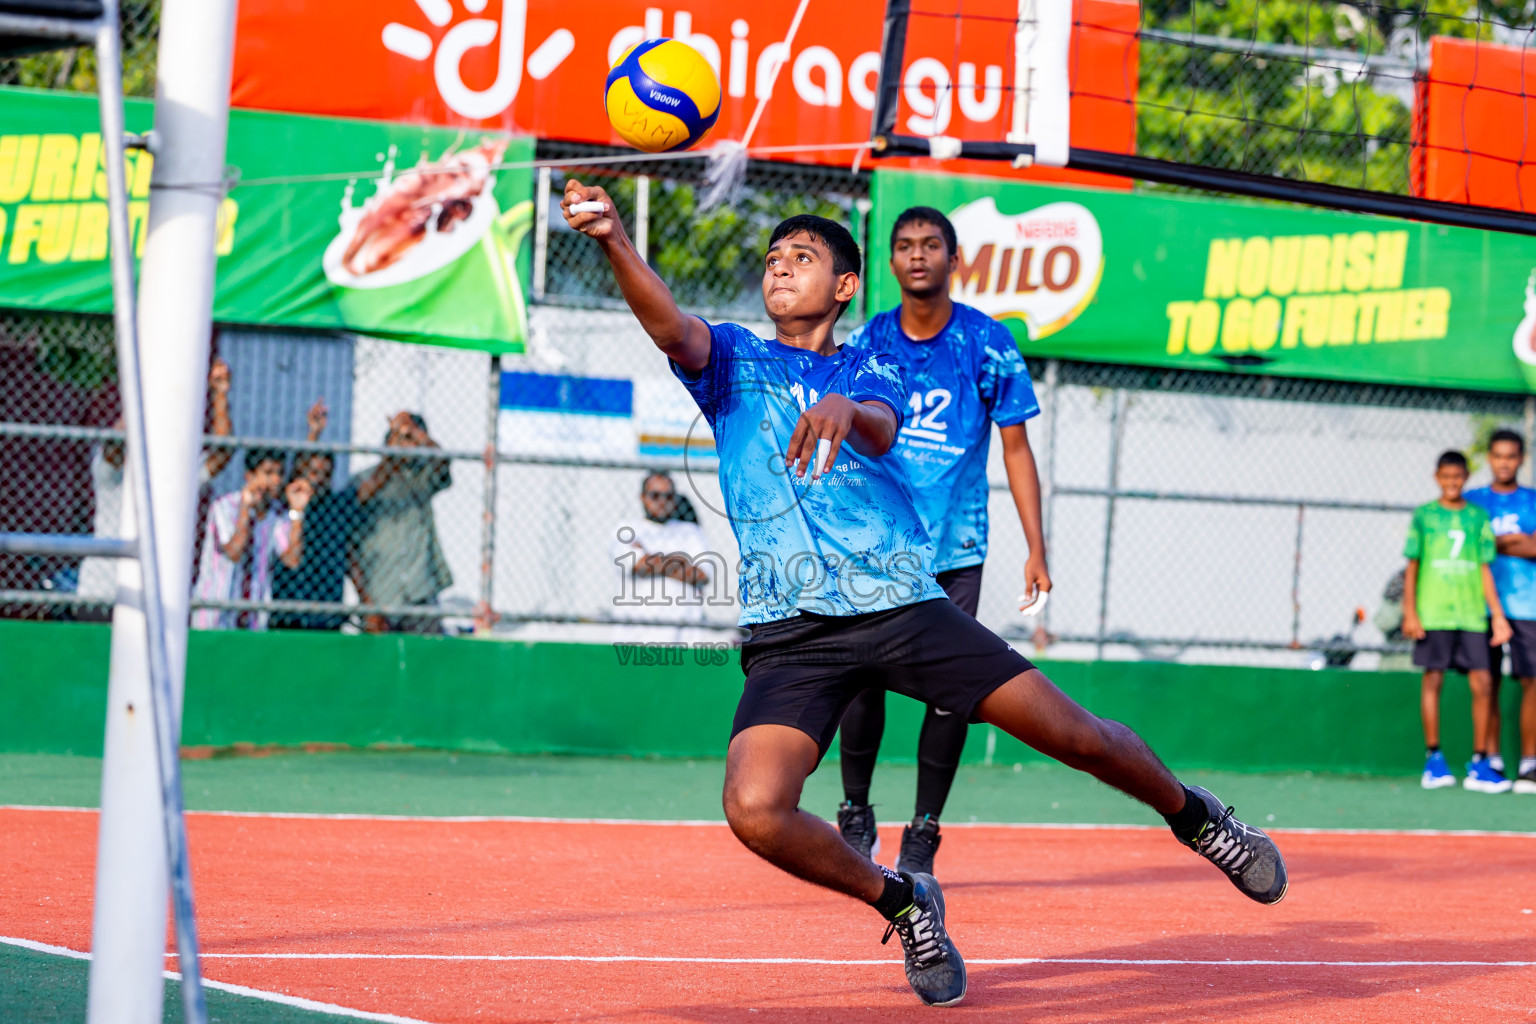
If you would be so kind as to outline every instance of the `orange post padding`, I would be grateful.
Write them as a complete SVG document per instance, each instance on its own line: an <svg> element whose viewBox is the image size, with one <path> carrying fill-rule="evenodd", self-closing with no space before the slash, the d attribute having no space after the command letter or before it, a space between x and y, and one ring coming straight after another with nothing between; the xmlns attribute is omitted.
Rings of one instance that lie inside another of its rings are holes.
<svg viewBox="0 0 1536 1024"><path fill-rule="evenodd" d="M1413 192L1430 199L1536 212L1536 51L1482 41L1437 37L1431 40L1429 72L1418 90L1419 106L1415 120Z"/></svg>

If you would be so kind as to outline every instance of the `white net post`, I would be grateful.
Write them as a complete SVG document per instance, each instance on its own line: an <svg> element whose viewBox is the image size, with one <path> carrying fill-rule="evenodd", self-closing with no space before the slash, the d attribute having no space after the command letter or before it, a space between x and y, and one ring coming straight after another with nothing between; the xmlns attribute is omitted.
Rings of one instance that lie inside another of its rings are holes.
<svg viewBox="0 0 1536 1024"><path fill-rule="evenodd" d="M216 217L222 196L235 0L164 0L160 38L155 138L156 156L140 290L144 429L149 453L149 486L156 512L155 535L175 725L179 726L185 667L190 575L215 266ZM120 564L112 645L98 850L89 1005L89 1024L150 1024L161 1020L168 886L165 817L152 708L142 574L138 562ZM124 502L124 534L138 534L135 502Z"/></svg>
<svg viewBox="0 0 1536 1024"><path fill-rule="evenodd" d="M1034 145L1033 162L1055 167L1066 167L1070 148L1070 100L1069 55L1072 30L1072 4L1067 0L1019 0L1014 42L1015 62L1011 127L1006 138L1009 143Z"/></svg>

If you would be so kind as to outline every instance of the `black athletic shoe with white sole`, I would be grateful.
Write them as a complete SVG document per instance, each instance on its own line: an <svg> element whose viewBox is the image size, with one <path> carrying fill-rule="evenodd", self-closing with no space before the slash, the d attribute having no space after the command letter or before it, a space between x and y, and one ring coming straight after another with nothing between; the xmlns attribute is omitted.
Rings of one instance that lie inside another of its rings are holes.
<svg viewBox="0 0 1536 1024"><path fill-rule="evenodd" d="M879 840L873 808L869 805L854 805L845 801L839 805L837 816L838 829L846 843L863 857L871 859L879 852Z"/></svg>
<svg viewBox="0 0 1536 1024"><path fill-rule="evenodd" d="M1231 806L1224 807L1214 795L1200 787L1190 787L1190 791L1205 804L1210 819L1193 840L1179 840L1221 869L1243 894L1260 903L1271 905L1280 902L1287 890L1288 882L1285 864L1276 844L1263 831L1248 825L1236 818Z"/></svg>
<svg viewBox="0 0 1536 1024"><path fill-rule="evenodd" d="M939 822L927 814L915 817L910 825L904 827L899 855L895 867L897 871L912 874L934 874L934 859L941 840Z"/></svg>
<svg viewBox="0 0 1536 1024"><path fill-rule="evenodd" d="M906 976L914 992L924 1004L935 1006L950 1006L959 1003L967 991L967 978L965 964L957 948L947 934L944 922L944 901L938 882L930 875L901 872L914 886L913 905L889 923L881 944L887 943L893 932L899 935L903 947Z"/></svg>

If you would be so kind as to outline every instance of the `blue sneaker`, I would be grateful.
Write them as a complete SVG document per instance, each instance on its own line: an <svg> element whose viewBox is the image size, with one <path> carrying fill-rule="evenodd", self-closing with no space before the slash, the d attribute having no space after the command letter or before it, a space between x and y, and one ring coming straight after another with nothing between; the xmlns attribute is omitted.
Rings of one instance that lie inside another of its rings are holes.
<svg viewBox="0 0 1536 1024"><path fill-rule="evenodd" d="M1494 768L1487 758L1481 758L1468 763L1466 776L1463 781L1463 787L1470 791L1492 794L1504 793L1510 791L1513 785L1501 772Z"/></svg>
<svg viewBox="0 0 1536 1024"><path fill-rule="evenodd" d="M1421 786L1425 789L1435 789L1455 786L1456 781L1442 752L1437 751L1426 756L1425 764L1421 779Z"/></svg>

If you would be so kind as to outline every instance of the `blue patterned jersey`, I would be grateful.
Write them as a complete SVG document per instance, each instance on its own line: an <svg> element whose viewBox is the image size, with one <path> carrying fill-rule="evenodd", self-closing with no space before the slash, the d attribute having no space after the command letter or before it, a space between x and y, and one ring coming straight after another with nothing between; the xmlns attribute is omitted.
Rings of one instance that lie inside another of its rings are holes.
<svg viewBox="0 0 1536 1024"><path fill-rule="evenodd" d="M934 580L933 548L917 511L900 457L894 449L878 459L861 455L845 443L832 470L813 482L809 469L803 480L786 467L784 455L802 411L832 393L857 401L878 400L900 414L905 391L900 368L872 353L843 350L829 357L758 337L738 324L711 325L711 361L697 376L673 364L671 368L691 394L714 432L725 509L740 547L741 625L761 623L806 613L854 615L945 597Z"/></svg>
<svg viewBox="0 0 1536 1024"><path fill-rule="evenodd" d="M1495 536L1514 534L1536 534L1536 490L1520 486L1510 493L1500 493L1488 487L1467 491L1463 497L1487 511ZM1522 620L1536 620L1536 561L1512 555L1498 555L1492 563L1491 569L1506 618Z"/></svg>
<svg viewBox="0 0 1536 1024"><path fill-rule="evenodd" d="M982 564L987 550L989 488L987 474L992 421L1002 427L1022 423L1040 412L1028 370L1009 331L986 314L957 302L945 328L931 340L914 341L901 330L900 307L877 315L853 333L846 346L893 358L904 370L908 388L897 449L905 463L922 519L936 545L935 572Z"/></svg>

